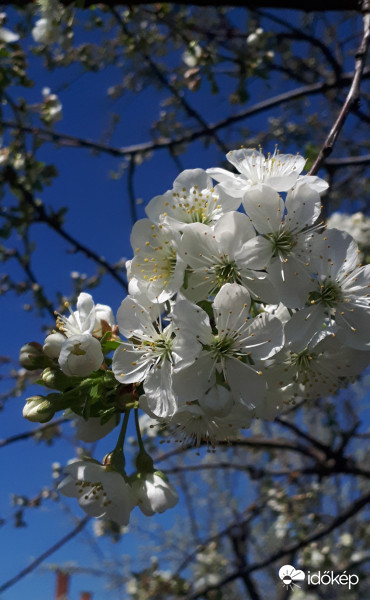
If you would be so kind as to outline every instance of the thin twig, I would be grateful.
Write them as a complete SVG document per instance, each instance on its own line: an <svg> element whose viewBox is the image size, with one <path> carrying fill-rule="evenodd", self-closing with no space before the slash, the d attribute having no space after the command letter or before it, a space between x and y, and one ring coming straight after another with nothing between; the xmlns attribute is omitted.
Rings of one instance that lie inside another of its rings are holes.
<svg viewBox="0 0 370 600"><path fill-rule="evenodd" d="M81 532L91 518L87 516L82 519L74 529L52 546L40 555L28 565L25 569L21 570L18 574L10 579L0 586L0 593L1 593L8 589L20 581L20 580L33 571L46 559L62 547L79 533Z"/></svg>
<svg viewBox="0 0 370 600"><path fill-rule="evenodd" d="M346 167L360 166L370 164L370 154L365 155L349 157L337 158L331 158L326 160L324 166L329 170Z"/></svg>
<svg viewBox="0 0 370 600"><path fill-rule="evenodd" d="M78 148L83 147L106 153L118 157L125 157L163 149L172 148L185 143L194 141L211 133L228 127L233 124L287 102L335 89L339 89L349 84L353 78L353 73L345 73L337 82L319 82L299 87L255 104L246 109L219 121L208 125L207 132L202 128L188 132L180 137L172 139L168 138L161 138L156 142L151 141L120 148L116 148L77 137L59 133L43 128L39 128L23 125L21 130L65 146ZM15 121L0 121L0 126L7 128L20 129ZM370 77L370 68L366 68L363 74L365 79Z"/></svg>
<svg viewBox="0 0 370 600"><path fill-rule="evenodd" d="M53 217L48 215L43 205L36 203L35 199L32 193L21 184L18 180L14 169L8 166L6 169L7 177L10 184L16 189L18 188L22 194L24 201L33 208L37 217L35 221L46 223L49 226L61 237L71 244L76 252L81 252L101 266L127 291L128 287L127 282L120 276L115 267L109 264L104 258L100 256L94 251L80 242L66 231Z"/></svg>
<svg viewBox="0 0 370 600"><path fill-rule="evenodd" d="M204 130L205 134L211 135L224 153L227 153L228 149L223 142L218 136L216 131L211 131L208 124L200 114L200 113L193 108L182 94L167 78L165 74L162 70L151 57L151 56L141 49L141 45L135 37L129 30L126 24L121 17L118 11L113 7L109 7L112 13L125 36L130 37L136 44L139 51L160 83L169 91L182 107L189 117L193 118Z"/></svg>
<svg viewBox="0 0 370 600"><path fill-rule="evenodd" d="M271 555L266 559L262 561L254 563L245 569L248 574L262 569L277 561L282 559L289 554L294 553L312 543L322 538L332 532L349 519L355 515L370 502L370 493L361 497L352 503L349 508L337 517L333 519L329 525L323 528L320 526L310 535L300 541L287 546ZM241 576L241 569L238 570L226 576L215 585L210 585L202 589L195 593L186 596L185 600L195 600L200 597L204 596L210 591L216 589L220 590L225 585L237 579Z"/></svg>
<svg viewBox="0 0 370 600"><path fill-rule="evenodd" d="M31 438L38 434L43 432L48 429L52 427L57 426L68 421L64 416L53 421L36 428L30 431L25 432L8 437L9 438L0 439L0 448L4 447L13 443Z"/></svg>
<svg viewBox="0 0 370 600"><path fill-rule="evenodd" d="M318 172L328 156L332 153L335 143L341 131L348 116L352 110L358 103L360 95L360 86L365 66L367 53L370 41L370 4L369 0L365 0L362 4L363 16L363 34L359 49L356 54L355 66L353 80L345 101L342 108L311 169L308 175L314 175Z"/></svg>

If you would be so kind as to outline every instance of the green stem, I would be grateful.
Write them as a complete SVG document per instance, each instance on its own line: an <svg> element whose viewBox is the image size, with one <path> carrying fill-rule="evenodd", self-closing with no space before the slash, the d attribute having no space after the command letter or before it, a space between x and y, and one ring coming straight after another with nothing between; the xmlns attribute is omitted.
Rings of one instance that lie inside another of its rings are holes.
<svg viewBox="0 0 370 600"><path fill-rule="evenodd" d="M154 466L153 461L149 454L146 451L143 442L140 429L139 422L138 410L136 407L135 412L135 421L137 436L139 447L139 452L136 461L136 466L139 474L145 475L145 474L154 472Z"/></svg>
<svg viewBox="0 0 370 600"><path fill-rule="evenodd" d="M145 452L146 454L145 450L141 434L139 423L138 409L136 407L135 412L135 424L136 428L137 436L139 447L141 452Z"/></svg>
<svg viewBox="0 0 370 600"><path fill-rule="evenodd" d="M130 410L129 410L125 412L125 413L119 436L117 442L116 446L114 451L122 451L123 453L123 449L127 428L128 422L130 414Z"/></svg>

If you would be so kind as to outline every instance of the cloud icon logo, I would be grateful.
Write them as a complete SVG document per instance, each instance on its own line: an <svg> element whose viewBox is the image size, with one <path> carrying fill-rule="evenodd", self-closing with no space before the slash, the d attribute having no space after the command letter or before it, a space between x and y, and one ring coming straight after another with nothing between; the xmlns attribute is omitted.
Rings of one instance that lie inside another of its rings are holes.
<svg viewBox="0 0 370 600"><path fill-rule="evenodd" d="M285 565L279 569L279 577L287 588L293 589L293 586L300 587L296 582L304 581L305 577L305 573L301 570L296 570L293 566L289 565Z"/></svg>

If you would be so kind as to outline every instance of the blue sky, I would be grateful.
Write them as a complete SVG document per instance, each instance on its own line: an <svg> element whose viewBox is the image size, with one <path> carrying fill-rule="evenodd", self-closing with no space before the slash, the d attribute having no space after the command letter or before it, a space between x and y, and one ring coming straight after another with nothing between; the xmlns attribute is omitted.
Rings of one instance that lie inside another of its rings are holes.
<svg viewBox="0 0 370 600"><path fill-rule="evenodd" d="M119 160L104 154L92 158L86 149L55 148L52 144L45 144L38 154L39 159L57 165L59 176L42 194L43 202L55 209L68 205L65 227L68 232L88 245L108 260L114 262L123 257L131 258L129 235L132 224L129 217L126 179L112 180L108 171L118 168ZM0 491L0 516L8 521L1 529L4 546L0 568L0 585L27 565L28 561L42 552L74 526L73 515L84 515L75 502L67 503L73 513L67 515L51 501L46 501L41 509L26 512L27 528L14 529L9 498L10 492L31 497L39 492L42 487L51 485L51 462L64 463L74 456L73 443L62 439L50 447L30 441L19 442L1 449L0 455L1 467L7 478ZM121 146L148 141L150 125L158 113L160 100L165 96L148 89L139 98L129 94L114 104L104 91L117 81L117 70L112 67L96 75L89 73L75 79L79 68L49 73L43 69L41 60L30 56L30 74L36 83L34 88L24 92L30 103L41 101L41 88L48 86L55 92L67 81L75 80L71 86L60 93L63 109L63 121L56 126L56 131L97 140L109 123L109 113L113 108L122 118L111 145ZM91 276L95 271L94 265L82 255L66 253L68 246L40 223L32 229L37 246L34 256L34 268L51 297L58 289L69 295L72 291L70 273L75 270ZM39 319L22 309L28 297L9 294L1 298L1 309L6 318L3 322L1 354L16 358L22 344L30 340L43 341ZM144 201L137 208L139 217L144 217L144 205L153 197L169 189L178 172L175 164L165 151L159 151L152 160L139 168L135 180L136 196ZM18 600L22 598L51 598L54 582L54 574L38 570L1 595L2 600ZM98 560L85 533L49 558L48 563L78 562L92 565ZM9 401L2 415L0 438L34 428L20 416L27 395ZM199 142L181 159L184 168L208 167L217 166L222 155L213 144L205 151ZM228 101L226 97L218 98L210 104L207 89L205 85L203 90L191 99L210 121L224 117ZM111 305L115 313L124 295L123 289L107 275L101 286L92 292L96 302ZM107 557L117 558L123 555L134 556L140 543L129 533L115 546L108 540L98 540ZM71 600L77 600L79 590L94 588L94 600L101 600L106 597L101 580L76 575L72 580ZM181 514L182 506L179 511L157 517L158 522L170 528ZM97 446L95 456L100 459L114 444L114 435ZM264 113L254 120L254 127L264 128L271 113ZM256 83L250 89L254 93L253 102L261 98L262 84ZM296 13L285 13L287 19L297 19ZM142 527L146 527L145 520L136 509ZM20 90L12 90L14 99L20 94ZM300 148L286 148L281 151L298 151ZM46 315L43 324L53 325ZM8 26L15 22L13 13Z"/></svg>

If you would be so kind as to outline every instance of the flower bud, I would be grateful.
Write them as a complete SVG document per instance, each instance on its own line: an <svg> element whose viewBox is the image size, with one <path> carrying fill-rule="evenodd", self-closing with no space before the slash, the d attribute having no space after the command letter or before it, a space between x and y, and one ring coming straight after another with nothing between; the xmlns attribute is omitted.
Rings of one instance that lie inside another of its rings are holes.
<svg viewBox="0 0 370 600"><path fill-rule="evenodd" d="M178 494L174 487L168 481L164 474L159 471L147 475L143 478L138 477L133 483L132 488L136 496L138 505L141 511L147 516L151 516L155 513L162 513L166 510L175 506L178 501Z"/></svg>
<svg viewBox="0 0 370 600"><path fill-rule="evenodd" d="M27 419L32 422L37 422L44 423L50 421L54 415L55 411L52 406L51 402L47 399L41 396L33 396L28 398L26 403L23 409L23 416Z"/></svg>
<svg viewBox="0 0 370 600"><path fill-rule="evenodd" d="M28 370L35 370L41 368L45 366L45 358L41 344L35 342L31 342L22 346L19 357L20 363L22 367Z"/></svg>
<svg viewBox="0 0 370 600"><path fill-rule="evenodd" d="M43 348L44 352L49 358L53 359L59 357L62 345L66 339L65 336L58 332L49 335L46 337Z"/></svg>
<svg viewBox="0 0 370 600"><path fill-rule="evenodd" d="M42 372L41 378L44 383L46 387L57 390L63 391L67 388L71 386L71 382L70 378L63 374L63 372L58 369L54 367L48 367Z"/></svg>

